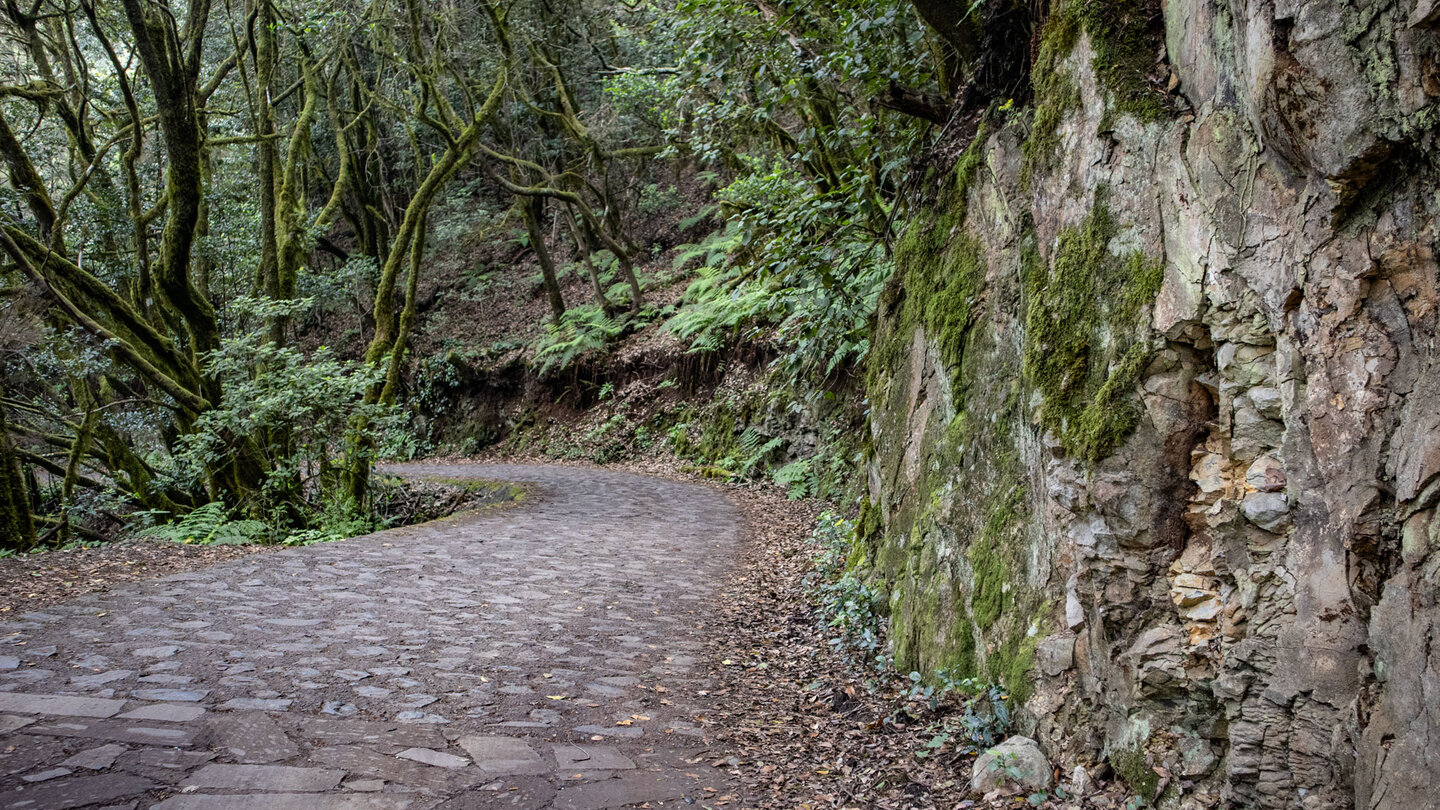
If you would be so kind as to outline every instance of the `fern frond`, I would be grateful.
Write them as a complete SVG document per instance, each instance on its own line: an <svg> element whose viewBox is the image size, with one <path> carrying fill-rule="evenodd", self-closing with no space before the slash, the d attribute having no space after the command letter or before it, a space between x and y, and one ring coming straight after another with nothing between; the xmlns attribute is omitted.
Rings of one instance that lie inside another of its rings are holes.
<svg viewBox="0 0 1440 810"><path fill-rule="evenodd" d="M263 522L249 520L230 521L224 503L216 501L205 504L186 514L178 521L153 527L140 532L138 536L155 538L172 542L203 545L216 544L232 545L254 543L264 538L268 528Z"/></svg>

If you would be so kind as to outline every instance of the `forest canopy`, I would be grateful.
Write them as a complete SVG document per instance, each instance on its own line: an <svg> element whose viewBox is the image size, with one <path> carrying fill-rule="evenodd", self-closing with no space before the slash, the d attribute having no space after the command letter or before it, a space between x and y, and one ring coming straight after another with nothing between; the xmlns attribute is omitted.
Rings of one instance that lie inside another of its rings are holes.
<svg viewBox="0 0 1440 810"><path fill-rule="evenodd" d="M865 358L876 295L891 272L890 241L903 220L912 157L959 108L979 109L1020 89L1025 58L995 60L992 31L1008 31L1009 51L1023 54L1030 23L1002 8L949 19L928 4L881 0L815 4L729 0L611 3L582 0L322 0L6 0L0 19L8 47L0 61L0 150L6 177L0 209L0 421L0 536L12 551L217 509L263 538L376 520L374 463L406 445L421 284L437 253L452 250L471 232L524 245L537 268L551 324L533 349L536 362L553 371L624 333L655 324L700 352L717 350L748 330L770 330L788 374L821 378L850 372ZM672 261L686 291L678 302L651 302L658 275L646 269L667 245L643 225L663 210L683 213L677 227L700 235ZM359 330L336 339L324 324L335 309L357 313ZM586 279L583 301L559 279L571 268Z"/></svg>

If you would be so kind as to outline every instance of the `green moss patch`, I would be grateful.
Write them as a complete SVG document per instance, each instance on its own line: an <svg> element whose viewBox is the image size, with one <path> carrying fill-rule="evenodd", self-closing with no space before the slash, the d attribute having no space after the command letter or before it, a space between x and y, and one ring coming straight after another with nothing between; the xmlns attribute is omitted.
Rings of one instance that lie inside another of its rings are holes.
<svg viewBox="0 0 1440 810"><path fill-rule="evenodd" d="M1067 113L1079 107L1080 101L1079 87L1061 64L1073 48L1080 27L1077 14L1067 13L1063 6L1047 20L1032 73L1032 86L1034 107L1031 131L1022 148L1022 184L1028 186L1033 171L1053 169L1059 148L1059 127Z"/></svg>
<svg viewBox="0 0 1440 810"><path fill-rule="evenodd" d="M879 336L869 362L869 386L873 402L880 378L897 368L917 325L938 345L943 363L951 371L952 385L958 384L966 332L985 279L986 269L982 246L962 229L968 212L968 196L982 165L986 132L983 126L957 163L929 222L912 222L896 250L897 270L887 297L898 300L898 311Z"/></svg>
<svg viewBox="0 0 1440 810"><path fill-rule="evenodd" d="M1107 113L1129 114L1145 122L1159 119L1165 112L1164 97L1151 86L1150 80L1165 40L1160 0L1071 0L1060 13L1076 15L1079 23L1089 35L1094 52L1093 67L1102 84L1112 96L1113 106Z"/></svg>
<svg viewBox="0 0 1440 810"><path fill-rule="evenodd" d="M963 152L937 201L920 212L896 250L897 273L884 295L868 379L876 448L887 492L887 502L866 507L861 515L868 573L888 591L896 666L930 677L973 678L999 683L1022 703L1030 692L1037 629L1046 625L1049 606L1029 581L1029 498L1019 430L1026 424L1028 400L1022 332L1008 316L1030 295L1025 279L1045 274L1029 268L1042 264L1033 226L1022 228L1020 247L991 256L965 226L974 190L984 175L986 141L983 133ZM912 424L911 376L927 359L918 352L931 351L950 394L925 425ZM918 468L902 468L901 456L918 462ZM883 524L870 513L888 509ZM915 342L917 330L929 345Z"/></svg>
<svg viewBox="0 0 1440 810"><path fill-rule="evenodd" d="M1008 634L987 658L987 674L990 681L1004 686L1010 695L1013 705L1023 705L1033 690L1030 673L1034 667L1034 657L1039 634L1030 635L1028 625L1019 631Z"/></svg>
<svg viewBox="0 0 1440 810"><path fill-rule="evenodd" d="M1123 780L1133 793L1141 798L1147 803L1153 802L1157 795L1160 777L1149 765L1144 751L1138 747L1113 752L1109 755L1108 760L1112 768Z"/></svg>
<svg viewBox="0 0 1440 810"><path fill-rule="evenodd" d="M1079 88L1061 64L1073 49L1081 31L1089 35L1093 53L1092 67L1109 100L1099 129L1110 129L1115 115L1130 115L1145 123L1159 119L1166 113L1165 98L1150 82L1165 37L1159 0L1058 0L1043 27L1041 42L1031 76L1034 107L1032 130L1024 146L1023 181L1028 185L1032 171L1052 168L1059 148L1058 129L1066 113L1080 106Z"/></svg>
<svg viewBox="0 0 1440 810"><path fill-rule="evenodd" d="M1116 257L1108 248L1117 231L1101 189L1090 214L1080 225L1062 230L1050 265L1036 261L1027 271L1025 282L1029 302L1026 315L1027 343L1024 366L1028 382L1041 394L1040 418L1043 426L1057 435L1069 453L1092 461L1105 457L1131 432L1140 415L1134 388L1152 355L1145 311L1160 289L1164 266L1138 251Z"/></svg>

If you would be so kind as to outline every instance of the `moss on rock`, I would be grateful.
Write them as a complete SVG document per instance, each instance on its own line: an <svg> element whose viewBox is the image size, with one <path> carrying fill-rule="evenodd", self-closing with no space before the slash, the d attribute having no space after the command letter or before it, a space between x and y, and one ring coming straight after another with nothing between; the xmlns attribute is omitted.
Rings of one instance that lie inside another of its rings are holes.
<svg viewBox="0 0 1440 810"><path fill-rule="evenodd" d="M937 202L913 223L896 251L897 273L885 295L867 382L876 422L877 459L890 497L862 512L872 576L888 585L896 666L931 676L943 670L950 678L992 678L1019 696L1028 693L1034 646L1026 633L1035 622L1040 597L1027 583L1027 541L1028 503L1015 430L1023 423L1022 359L1014 326L1005 317L1021 293L1020 274L1015 266L991 268L981 244L965 228L973 190L984 166L984 134L962 154ZM934 361L949 394L922 425L912 424L911 402L921 366ZM896 462L907 445L914 465L902 473ZM883 527L877 513L881 507L888 510Z"/></svg>
<svg viewBox="0 0 1440 810"><path fill-rule="evenodd" d="M1024 632L1010 633L987 658L987 673L990 681L1004 685L1014 705L1022 705L1030 697L1033 687L1029 676L1034 667L1038 634L1030 634L1028 626Z"/></svg>
<svg viewBox="0 0 1440 810"><path fill-rule="evenodd" d="M1088 34L1093 52L1092 69L1109 98L1100 124L1101 131L1111 128L1116 115L1130 115L1143 122L1158 120L1166 113L1165 98L1150 82L1163 44L1164 35L1159 0L1058 0L1043 27L1041 40L1032 72L1033 117L1030 135L1023 147L1022 181L1027 184L1033 171L1053 168L1059 145L1058 129L1066 114L1080 105L1081 98L1078 86L1062 65L1074 48L1081 32Z"/></svg>
<svg viewBox="0 0 1440 810"><path fill-rule="evenodd" d="M1094 461L1108 455L1132 430L1140 415L1134 388L1152 355L1145 312L1160 288L1164 267L1138 251L1117 257L1109 247L1117 231L1102 190L1097 192L1094 208L1082 223L1061 232L1051 263L1035 262L1027 272L1025 283L1029 301L1026 318L1027 340L1024 368L1030 385L1041 394L1040 422L1058 437L1068 453Z"/></svg>
<svg viewBox="0 0 1440 810"><path fill-rule="evenodd" d="M952 373L952 384L956 384L971 313L984 282L986 269L981 245L962 229L968 212L968 196L982 165L986 132L984 126L956 163L952 177L934 208L930 222L917 222L907 229L895 252L897 269L887 296L898 301L898 309L892 322L886 325L871 354L869 387L873 396L877 388L877 375L888 373L897 367L917 325L939 348L943 362Z"/></svg>
<svg viewBox="0 0 1440 810"><path fill-rule="evenodd" d="M1107 107L1107 115L1126 114L1145 122L1158 120L1165 113L1164 98L1149 82L1163 48L1164 35L1160 0L1070 0L1061 13L1077 15L1079 24L1089 34L1094 55L1093 67L1102 84L1111 95L1112 106Z"/></svg>
<svg viewBox="0 0 1440 810"><path fill-rule="evenodd" d="M1059 128L1066 114L1080 105L1079 88L1062 64L1073 48L1080 27L1077 15L1067 12L1063 6L1050 16L1045 25L1035 64L1032 71L1033 115L1030 133L1022 148L1022 183L1028 186L1033 171L1053 168L1059 148Z"/></svg>
<svg viewBox="0 0 1440 810"><path fill-rule="evenodd" d="M1145 752L1139 747L1114 751L1109 755L1108 760L1111 766L1135 795L1139 796L1147 803L1153 803L1158 793L1160 776L1149 766Z"/></svg>

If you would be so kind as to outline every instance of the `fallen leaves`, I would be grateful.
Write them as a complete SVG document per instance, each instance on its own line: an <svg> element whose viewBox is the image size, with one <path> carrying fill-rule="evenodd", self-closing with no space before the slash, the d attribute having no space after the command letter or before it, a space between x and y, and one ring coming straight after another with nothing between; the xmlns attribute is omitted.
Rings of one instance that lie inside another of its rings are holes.
<svg viewBox="0 0 1440 810"><path fill-rule="evenodd" d="M807 541L820 504L790 501L775 492L751 490L733 502L745 513L751 537L745 561L725 587L729 595L723 605L723 626L714 630L711 691L721 710L711 717L731 756L712 762L746 785L744 806L772 810L839 808L901 810L957 807L967 795L968 766L924 746L936 736L922 723L896 723L896 691L874 687L875 673L858 673L828 642L802 581L812 568L812 551ZM924 750L933 755L919 760L914 753Z"/></svg>
<svg viewBox="0 0 1440 810"><path fill-rule="evenodd" d="M130 540L98 547L69 549L28 554L0 559L0 613L32 610L72 599L84 594L103 590L123 582L160 577L207 567L219 562L263 551L261 546L200 546L149 540Z"/></svg>

